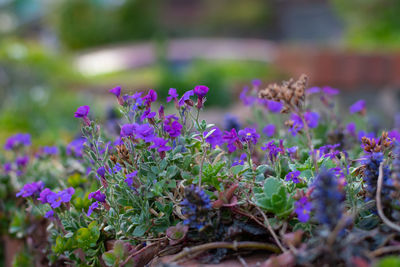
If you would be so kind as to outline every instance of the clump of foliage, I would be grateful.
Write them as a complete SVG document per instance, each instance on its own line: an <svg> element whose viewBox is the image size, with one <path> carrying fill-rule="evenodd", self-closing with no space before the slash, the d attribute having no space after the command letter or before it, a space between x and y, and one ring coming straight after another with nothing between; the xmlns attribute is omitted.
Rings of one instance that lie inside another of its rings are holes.
<svg viewBox="0 0 400 267"><path fill-rule="evenodd" d="M384 133L367 132L367 127L359 128L367 113L365 102L361 100L350 107L351 117L357 118L357 124L349 121L347 125L339 118L334 100L339 91L333 88L307 88L307 77L303 75L298 79L264 87L261 81L254 80L251 87L246 87L240 96L244 104L253 110L254 117L243 127L230 117L225 130L198 118L210 89L206 86L199 85L179 96L176 89L170 88L167 100L176 110L174 114L166 114L163 105L157 105L158 94L152 89L146 94L139 92L132 95L122 95L120 86L110 90L117 100L123 119L119 121L120 133L116 137L89 117L90 106L80 106L74 116L83 121L82 138L65 149L70 156L79 158L73 165L78 169L87 170L87 179L81 183L70 176L68 184L60 177L54 181L42 181L38 174L36 181L24 185L17 196L26 199L30 214L37 211L47 218L51 252L47 258L51 263L60 260L67 264L98 266L143 266L161 256L173 254L171 262L178 263L193 257L201 261L217 263L233 255L244 255L256 251L265 253L265 266L303 266L345 265L368 266L376 263L381 265L394 259L378 261L382 255L398 252L399 226L395 223L399 209L398 152L395 141L399 136L398 128ZM315 105L310 105L312 97L317 100Z"/></svg>

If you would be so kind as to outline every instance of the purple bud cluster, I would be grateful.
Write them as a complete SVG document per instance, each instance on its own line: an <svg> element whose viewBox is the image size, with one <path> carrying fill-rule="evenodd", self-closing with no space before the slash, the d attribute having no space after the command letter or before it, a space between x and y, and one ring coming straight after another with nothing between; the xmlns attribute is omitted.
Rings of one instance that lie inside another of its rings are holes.
<svg viewBox="0 0 400 267"><path fill-rule="evenodd" d="M185 198L180 204L182 207L182 214L188 218L184 220L184 224L190 226L188 227L194 228L199 230L203 228L207 224L209 213L212 207L209 196L205 192L202 188L193 186L185 188Z"/></svg>

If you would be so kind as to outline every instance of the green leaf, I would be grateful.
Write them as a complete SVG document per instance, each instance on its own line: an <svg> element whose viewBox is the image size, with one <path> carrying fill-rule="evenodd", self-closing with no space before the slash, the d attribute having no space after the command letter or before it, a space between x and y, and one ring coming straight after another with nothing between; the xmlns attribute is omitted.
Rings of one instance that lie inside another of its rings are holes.
<svg viewBox="0 0 400 267"><path fill-rule="evenodd" d="M270 177L272 178L270 178L266 179L264 185L264 193L268 198L272 198L272 195L275 193L277 193L282 185L281 181L279 179Z"/></svg>
<svg viewBox="0 0 400 267"><path fill-rule="evenodd" d="M140 237L144 235L147 229L148 228L144 225L140 225L136 227L133 232L133 235L137 237Z"/></svg>
<svg viewBox="0 0 400 267"><path fill-rule="evenodd" d="M114 266L112 265L116 264L117 257L111 252L105 252L104 254L103 252L102 258L107 266Z"/></svg>

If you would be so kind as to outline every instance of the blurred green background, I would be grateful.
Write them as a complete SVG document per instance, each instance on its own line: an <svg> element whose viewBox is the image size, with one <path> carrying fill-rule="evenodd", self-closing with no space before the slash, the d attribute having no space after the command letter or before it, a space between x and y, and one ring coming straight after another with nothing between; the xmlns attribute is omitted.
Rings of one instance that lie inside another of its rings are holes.
<svg viewBox="0 0 400 267"><path fill-rule="evenodd" d="M97 118L105 118L105 108L112 99L107 93L108 89L121 84L125 91L156 89L160 97L165 97L170 87L177 88L180 93L198 84L208 85L212 89L207 105L227 109L236 101L241 88L255 78L268 81L288 76L281 70L276 68L270 59L256 60L254 55L246 59L247 51L253 51L254 40L266 40L279 46L283 44L334 45L361 51L384 51L397 50L400 46L400 2L395 0L358 0L354 1L334 0L269 1L261 0L64 0L0 0L0 141L14 132L30 132L39 144L50 144L61 138L69 139L77 133L79 121L72 117L77 105L90 104ZM229 43L235 45L235 40L248 40L249 46L240 46L233 55L228 53L222 57L197 56L177 60L171 59L168 52L168 41L183 38L195 38L201 40L229 38ZM125 62L120 67L118 61L93 57L92 66L115 66L107 71L93 72L91 68L82 69L77 63L86 55L99 51L113 51L124 55L124 49L136 50L135 55L143 55L142 64L135 64L138 56L131 56L132 64ZM140 52L138 45L155 47L153 56ZM96 102L103 105L91 105Z"/></svg>

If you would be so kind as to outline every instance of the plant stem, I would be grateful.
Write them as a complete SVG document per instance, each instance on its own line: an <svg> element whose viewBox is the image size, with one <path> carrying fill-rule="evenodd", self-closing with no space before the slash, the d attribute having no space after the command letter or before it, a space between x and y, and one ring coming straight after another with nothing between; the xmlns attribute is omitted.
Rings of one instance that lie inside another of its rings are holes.
<svg viewBox="0 0 400 267"><path fill-rule="evenodd" d="M383 166L384 162L382 162L379 167L379 174L377 184L377 186L376 201L378 213L381 218L386 225L395 230L399 232L400 232L400 226L390 221L385 215L383 211L382 203L381 199L381 195L383 179Z"/></svg>
<svg viewBox="0 0 400 267"><path fill-rule="evenodd" d="M287 250L288 249L284 248L275 232L274 231L267 217L263 211L256 205L254 205L259 212L260 212L264 219L264 221L267 227L275 241L278 246L282 252L286 252Z"/></svg>
<svg viewBox="0 0 400 267"><path fill-rule="evenodd" d="M280 252L279 248L274 245L266 243L256 242L215 242L211 243L208 243L189 248L187 247L183 249L183 251L174 256L171 260L171 262L175 262L183 258L191 255L197 252L213 249L221 248L225 248L234 250L241 249L250 249L267 250L276 253Z"/></svg>
<svg viewBox="0 0 400 267"><path fill-rule="evenodd" d="M308 146L312 156L314 167L316 172L318 172L318 166L315 152L311 137L310 130L302 112L298 112L297 114L301 119L304 126L304 131L306 135Z"/></svg>

